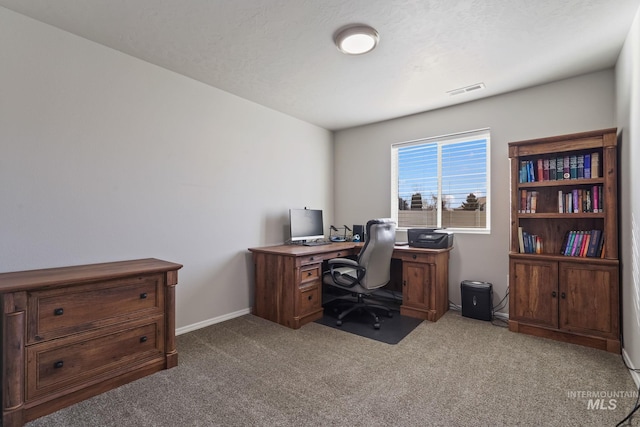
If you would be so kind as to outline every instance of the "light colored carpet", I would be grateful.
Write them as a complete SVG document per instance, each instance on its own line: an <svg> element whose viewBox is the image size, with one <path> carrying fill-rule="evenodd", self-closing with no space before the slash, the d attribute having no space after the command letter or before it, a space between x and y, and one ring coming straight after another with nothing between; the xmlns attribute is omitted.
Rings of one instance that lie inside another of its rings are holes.
<svg viewBox="0 0 640 427"><path fill-rule="evenodd" d="M450 311L436 323L423 322L397 345L386 344L313 323L293 331L250 314L177 337L180 366L139 380L29 423L28 427L169 426L568 426L615 426L633 407L637 390L619 355L574 345L517 334L483 321L461 317L459 313ZM615 398L615 409L589 409L589 396L604 396L607 408ZM630 425L640 425L637 415Z"/></svg>

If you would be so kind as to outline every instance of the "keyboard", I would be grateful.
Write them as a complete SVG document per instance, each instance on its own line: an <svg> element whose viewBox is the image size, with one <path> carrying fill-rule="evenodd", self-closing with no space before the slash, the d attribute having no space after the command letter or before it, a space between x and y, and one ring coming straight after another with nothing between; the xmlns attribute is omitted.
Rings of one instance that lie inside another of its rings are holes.
<svg viewBox="0 0 640 427"><path fill-rule="evenodd" d="M316 242L307 242L303 243L303 246L318 246L327 245L331 243L332 242L318 241Z"/></svg>

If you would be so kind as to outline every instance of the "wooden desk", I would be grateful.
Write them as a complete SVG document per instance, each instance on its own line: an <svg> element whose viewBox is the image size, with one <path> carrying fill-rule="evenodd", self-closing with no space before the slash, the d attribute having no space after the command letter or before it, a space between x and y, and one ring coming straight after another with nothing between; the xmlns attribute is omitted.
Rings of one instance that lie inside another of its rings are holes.
<svg viewBox="0 0 640 427"><path fill-rule="evenodd" d="M253 255L255 274L255 299L253 314L294 329L322 317L322 262L328 259L358 254L362 245L351 241L320 246L283 245L248 249ZM402 284L403 300L400 314L436 322L448 309L448 268L450 248L437 250L396 246L392 258L402 261L401 277L392 277L392 282L397 281Z"/></svg>

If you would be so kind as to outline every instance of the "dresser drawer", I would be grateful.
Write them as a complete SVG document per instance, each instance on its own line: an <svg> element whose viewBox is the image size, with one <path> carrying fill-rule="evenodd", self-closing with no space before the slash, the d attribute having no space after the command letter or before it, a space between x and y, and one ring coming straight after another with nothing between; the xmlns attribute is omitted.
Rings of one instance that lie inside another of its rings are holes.
<svg viewBox="0 0 640 427"><path fill-rule="evenodd" d="M164 277L161 273L128 278L54 289L28 292L28 308L29 318L27 330L27 344L39 342L114 324L131 319L152 316L164 311L164 296L163 291Z"/></svg>
<svg viewBox="0 0 640 427"><path fill-rule="evenodd" d="M95 381L117 370L125 371L155 359L163 360L164 356L163 337L163 316L149 322L138 321L130 325L87 333L27 347L26 380L27 378L26 399L32 399L51 392L59 392L90 381Z"/></svg>

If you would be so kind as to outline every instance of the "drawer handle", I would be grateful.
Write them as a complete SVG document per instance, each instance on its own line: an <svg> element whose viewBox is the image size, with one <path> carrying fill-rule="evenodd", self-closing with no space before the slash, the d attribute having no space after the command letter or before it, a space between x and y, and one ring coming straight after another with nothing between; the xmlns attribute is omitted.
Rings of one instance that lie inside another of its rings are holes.
<svg viewBox="0 0 640 427"><path fill-rule="evenodd" d="M143 343L147 341L148 340L147 336L142 336L140 339L140 343Z"/></svg>
<svg viewBox="0 0 640 427"><path fill-rule="evenodd" d="M307 276L309 277L312 276L312 272L308 271L310 272L307 272Z"/></svg>
<svg viewBox="0 0 640 427"><path fill-rule="evenodd" d="M54 368L57 369L62 368L64 364L62 360L58 361L54 363Z"/></svg>
<svg viewBox="0 0 640 427"><path fill-rule="evenodd" d="M309 295L308 298L309 301L313 300L312 299L312 295Z"/></svg>
<svg viewBox="0 0 640 427"><path fill-rule="evenodd" d="M310 257L310 260L313 261L314 259L314 257Z"/></svg>
<svg viewBox="0 0 640 427"><path fill-rule="evenodd" d="M54 315L59 316L64 314L64 312L63 308L57 308L55 309L54 310Z"/></svg>
<svg viewBox="0 0 640 427"><path fill-rule="evenodd" d="M147 293L145 292L146 293L141 293L140 295L140 299L146 299L147 297Z"/></svg>
<svg viewBox="0 0 640 427"><path fill-rule="evenodd" d="M412 255L412 258L415 259L417 258L417 255L413 254L415 255Z"/></svg>

